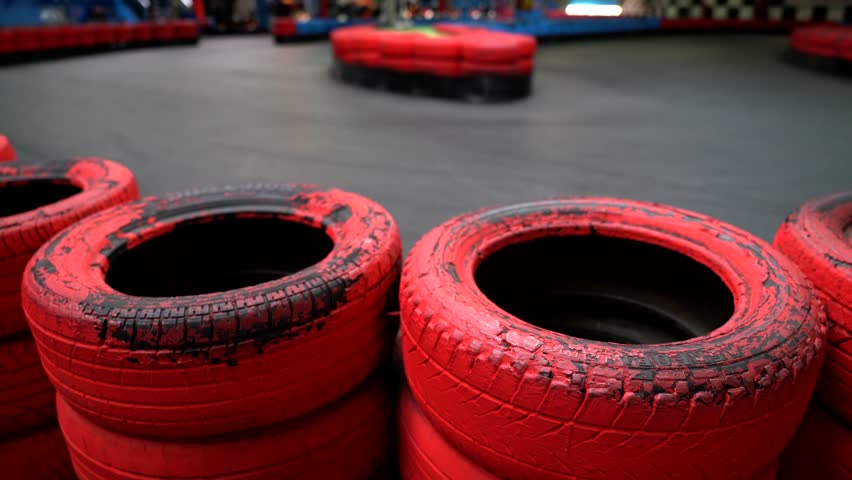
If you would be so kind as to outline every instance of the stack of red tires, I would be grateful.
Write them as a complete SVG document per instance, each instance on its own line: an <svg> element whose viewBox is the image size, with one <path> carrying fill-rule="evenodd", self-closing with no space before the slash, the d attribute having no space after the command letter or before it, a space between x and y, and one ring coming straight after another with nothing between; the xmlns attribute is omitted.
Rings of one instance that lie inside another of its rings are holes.
<svg viewBox="0 0 852 480"><path fill-rule="evenodd" d="M431 87L431 91L453 95L477 94L489 97L519 97L529 94L537 42L533 37L465 26L439 24L434 26L435 36L420 32L379 28L372 26L357 26L338 29L332 32L331 39L337 72L343 80L359 83L386 83L390 81L413 83L417 86Z"/></svg>
<svg viewBox="0 0 852 480"><path fill-rule="evenodd" d="M55 393L40 363L35 344L28 330L20 300L20 286L25 267L33 254L46 240L70 224L99 210L134 199L138 194L134 177L128 169L114 162L93 158L82 158L63 162L41 163L8 162L0 165L0 429L0 470L4 479L67 478L72 474L65 445L56 422Z"/></svg>
<svg viewBox="0 0 852 480"><path fill-rule="evenodd" d="M815 401L795 438L785 452L783 468L786 479L804 478L851 479L852 475L852 250L852 192L837 194L811 200L792 213L778 231L774 243L795 262L812 282L815 290L825 305L829 322L827 358L815 396Z"/></svg>
<svg viewBox="0 0 852 480"><path fill-rule="evenodd" d="M400 298L403 359L410 391L403 393L400 409L400 462L404 479L482 479L509 478L562 479L769 479L775 476L779 456L804 414L824 359L826 326L821 304L796 266L766 243L741 230L699 214L660 205L605 198L574 198L499 208L463 215L436 228L417 243L403 267Z"/></svg>
<svg viewBox="0 0 852 480"><path fill-rule="evenodd" d="M852 62L852 26L834 25L819 25L797 28L790 34L790 48L795 51L806 55L825 59Z"/></svg>
<svg viewBox="0 0 852 480"><path fill-rule="evenodd" d="M8 139L5 135L0 134L0 162L5 161L11 161L16 159L16 153L12 145Z"/></svg>
<svg viewBox="0 0 852 480"><path fill-rule="evenodd" d="M200 33L196 22L189 20L170 20L161 22L119 23L97 23L62 25L51 25L5 28L0 28L0 61L32 58L44 54L58 54L94 50L101 50L141 46L177 44L194 44L198 42Z"/></svg>
<svg viewBox="0 0 852 480"><path fill-rule="evenodd" d="M386 315L386 305L395 297L402 250L396 224L385 209L368 199L341 190L304 186L253 185L204 189L163 197L154 197L103 211L63 231L37 252L28 265L22 288L23 305L47 375L56 388L58 417L76 472L81 479L366 478L380 470L389 458L393 402L380 367L390 352L395 325Z"/></svg>

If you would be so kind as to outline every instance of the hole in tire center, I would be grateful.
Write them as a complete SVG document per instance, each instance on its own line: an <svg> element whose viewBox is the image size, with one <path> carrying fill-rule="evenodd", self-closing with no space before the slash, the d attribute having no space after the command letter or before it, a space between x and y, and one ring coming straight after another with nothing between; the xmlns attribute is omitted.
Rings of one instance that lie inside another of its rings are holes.
<svg viewBox="0 0 852 480"><path fill-rule="evenodd" d="M172 230L145 241L131 249L111 255L105 279L107 285L124 294L146 297L168 297L207 294L251 286L284 277L309 267L323 260L333 249L333 241L323 230L297 222L275 218L250 218L229 216L204 223L197 221L180 223Z"/></svg>
<svg viewBox="0 0 852 480"><path fill-rule="evenodd" d="M52 204L82 192L81 188L66 180L46 180L32 180L4 182L0 183L0 217L11 216L37 209L44 206Z"/></svg>
<svg viewBox="0 0 852 480"><path fill-rule="evenodd" d="M489 255L479 264L474 273L476 285L488 299L507 312L527 322L542 328L584 339L630 344L654 344L676 342L703 335L721 326L730 318L734 311L733 296L721 278L708 267L680 253L644 242L597 236L553 236L509 245Z"/></svg>

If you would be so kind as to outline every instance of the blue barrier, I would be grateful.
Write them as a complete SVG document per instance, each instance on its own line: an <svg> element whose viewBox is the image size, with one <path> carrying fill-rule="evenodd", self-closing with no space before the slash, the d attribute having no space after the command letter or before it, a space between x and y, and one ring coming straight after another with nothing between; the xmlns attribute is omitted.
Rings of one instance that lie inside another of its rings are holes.
<svg viewBox="0 0 852 480"><path fill-rule="evenodd" d="M518 14L514 21L476 20L469 19L459 20L446 19L430 20L418 20L413 23L419 26L437 23L448 23L479 27L497 31L525 34L543 38L564 37L648 31L661 29L661 19L657 17L623 17L613 18L595 17L583 18L577 17L552 19L542 15L530 14ZM319 36L326 35L335 29L343 26L367 24L375 22L371 20L357 20L341 21L325 18L316 18L296 23L296 36Z"/></svg>

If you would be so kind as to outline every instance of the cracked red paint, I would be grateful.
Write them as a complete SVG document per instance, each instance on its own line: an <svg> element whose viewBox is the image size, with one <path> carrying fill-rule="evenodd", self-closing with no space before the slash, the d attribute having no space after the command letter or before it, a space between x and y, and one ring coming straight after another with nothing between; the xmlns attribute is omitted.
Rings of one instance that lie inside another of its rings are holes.
<svg viewBox="0 0 852 480"><path fill-rule="evenodd" d="M67 402L99 424L118 431L153 436L207 435L290 419L338 397L365 378L379 364L394 332L382 311L395 292L400 265L401 244L397 227L388 212L376 203L351 193L304 185L287 186L255 185L201 189L160 198L152 197L98 214L63 232L33 256L23 283L24 307L49 375ZM335 244L329 256L312 266L277 280L229 291L180 297L139 297L121 294L104 283L110 257L166 232L181 223L214 221L227 215L275 218L303 223L323 229Z"/></svg>
<svg viewBox="0 0 852 480"><path fill-rule="evenodd" d="M781 226L774 241L775 245L797 264L814 285L817 293L825 304L829 322L828 342L829 346L827 358L816 393L822 402L848 421L852 421L852 380L848 373L852 367L852 276L852 191L822 197L809 201L792 213Z"/></svg>
<svg viewBox="0 0 852 480"><path fill-rule="evenodd" d="M572 198L493 209L462 215L432 230L414 247L403 269L400 299L405 367L413 395L436 428L456 447L485 467L508 477L549 479L678 478L747 479L776 458L803 415L823 359L826 327L822 306L794 265L764 242L743 231L702 215L660 205L606 198ZM513 243L555 235L599 235L650 243L681 253L709 267L724 281L734 298L734 314L725 324L706 335L670 344L632 345L585 340L538 328L499 309L477 289L474 278L476 267L487 255Z"/></svg>

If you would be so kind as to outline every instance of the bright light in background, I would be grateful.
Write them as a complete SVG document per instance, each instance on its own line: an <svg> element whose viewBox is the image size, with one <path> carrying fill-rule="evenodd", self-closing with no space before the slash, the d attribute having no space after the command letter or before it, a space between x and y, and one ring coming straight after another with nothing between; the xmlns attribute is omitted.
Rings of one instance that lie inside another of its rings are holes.
<svg viewBox="0 0 852 480"><path fill-rule="evenodd" d="M193 4L193 0L181 0L181 1L184 5L185 6L189 8L190 6L191 8Z"/></svg>
<svg viewBox="0 0 852 480"><path fill-rule="evenodd" d="M578 16L607 16L611 17L620 16L622 13L622 7L619 5L612 5L590 4L581 3L579 4L568 4L565 8L565 12L567 15Z"/></svg>

